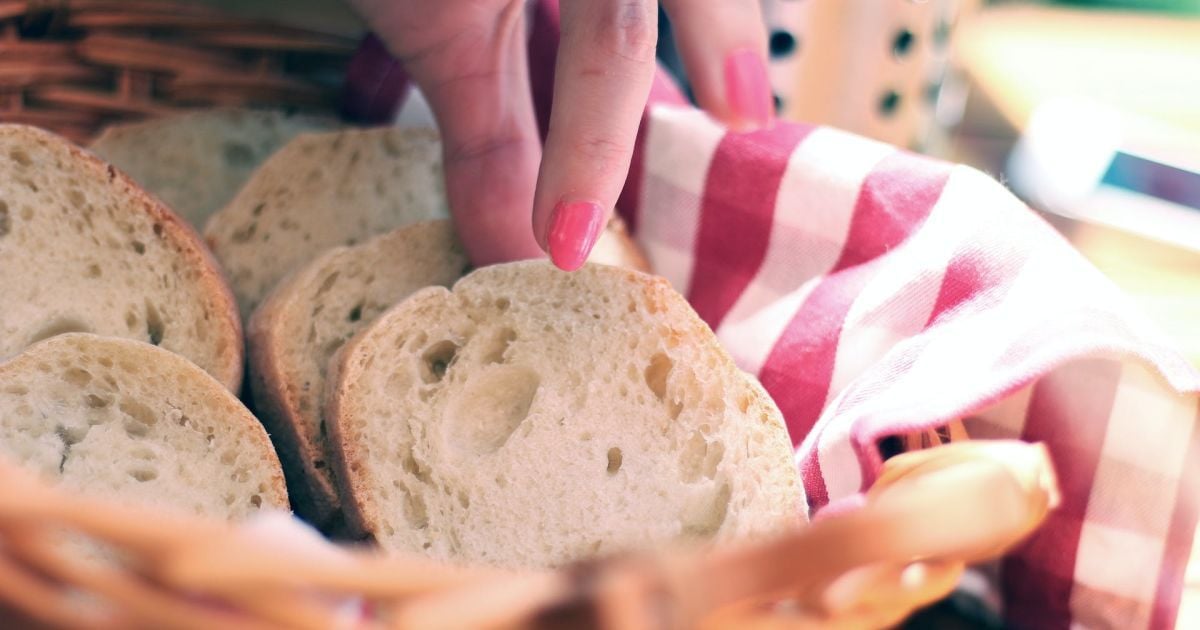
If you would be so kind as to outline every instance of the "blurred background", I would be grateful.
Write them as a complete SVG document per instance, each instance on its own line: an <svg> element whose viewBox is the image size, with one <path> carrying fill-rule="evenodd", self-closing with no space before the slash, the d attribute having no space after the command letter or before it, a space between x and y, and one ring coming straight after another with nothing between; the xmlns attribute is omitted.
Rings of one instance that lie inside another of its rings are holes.
<svg viewBox="0 0 1200 630"><path fill-rule="evenodd" d="M1105 0L1061 2L952 0L769 0L763 4L770 34L771 70L779 113L787 118L832 125L984 170L1005 183L1056 227L1167 331L1194 362L1200 363L1200 135L1200 0ZM666 33L665 60L679 73Z"/></svg>

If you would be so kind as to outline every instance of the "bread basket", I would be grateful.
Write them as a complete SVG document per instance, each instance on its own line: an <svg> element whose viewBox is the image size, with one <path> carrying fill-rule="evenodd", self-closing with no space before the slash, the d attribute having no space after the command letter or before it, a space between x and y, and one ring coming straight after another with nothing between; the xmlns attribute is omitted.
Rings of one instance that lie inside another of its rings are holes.
<svg viewBox="0 0 1200 630"><path fill-rule="evenodd" d="M598 559L554 570L515 571L439 565L420 558L386 556L369 549L339 547L315 538L297 547L258 530L97 500L47 486L22 471L0 464L0 627L133 628L610 628L878 628L893 625L952 591L968 564L996 558L1031 532L1056 503L1055 478L1043 447L1012 442L967 442L958 422L944 428L889 440L882 449L893 456L861 506L841 510L773 538L726 548L682 548ZM335 110L343 69L356 43L339 36L235 17L193 3L139 0L0 0L0 121L42 126L84 145L107 124L214 106L261 106L327 113ZM69 554L62 537L100 551L95 554Z"/></svg>
<svg viewBox="0 0 1200 630"><path fill-rule="evenodd" d="M863 504L766 541L710 550L681 548L601 559L552 571L511 571L438 565L424 559L377 555L368 550L336 548L319 541L298 545L254 530L88 499L50 488L14 468L0 467L0 622L6 627L315 629L324 628L878 628L894 626L914 610L951 592L967 564L993 559L1028 535L1056 504L1057 492L1050 462L1043 447L1016 442L960 442L902 454L890 459ZM58 541L62 535L82 536L108 550L97 560L64 552Z"/></svg>
<svg viewBox="0 0 1200 630"><path fill-rule="evenodd" d="M356 43L344 37L235 16L196 3L146 0L1 0L0 5L0 121L42 126L84 145L105 124L212 106L263 106L321 112L333 111L340 86L341 72Z"/></svg>

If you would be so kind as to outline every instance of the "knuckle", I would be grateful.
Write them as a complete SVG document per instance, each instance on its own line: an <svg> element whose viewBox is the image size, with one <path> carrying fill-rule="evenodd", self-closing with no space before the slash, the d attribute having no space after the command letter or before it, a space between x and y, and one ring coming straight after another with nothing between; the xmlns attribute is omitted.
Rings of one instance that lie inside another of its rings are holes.
<svg viewBox="0 0 1200 630"><path fill-rule="evenodd" d="M618 167L628 159L630 150L626 145L608 136L593 135L584 137L575 142L573 148L577 155L596 165L601 172L607 172Z"/></svg>
<svg viewBox="0 0 1200 630"><path fill-rule="evenodd" d="M445 153L445 162L449 165L455 165L503 156L512 156L522 150L525 144L523 138L517 135L505 135L495 136L488 135L462 139L447 143Z"/></svg>
<svg viewBox="0 0 1200 630"><path fill-rule="evenodd" d="M601 49L611 55L638 63L646 63L654 59L657 42L657 22L656 3L651 3L644 0L616 0L606 3L602 16L595 25L595 36Z"/></svg>

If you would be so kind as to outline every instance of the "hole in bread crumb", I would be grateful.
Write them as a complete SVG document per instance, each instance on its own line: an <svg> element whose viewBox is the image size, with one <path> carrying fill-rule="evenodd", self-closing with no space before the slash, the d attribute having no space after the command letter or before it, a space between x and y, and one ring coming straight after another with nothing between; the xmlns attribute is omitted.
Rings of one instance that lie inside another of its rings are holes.
<svg viewBox="0 0 1200 630"><path fill-rule="evenodd" d="M86 204L86 199L82 192L77 188L72 187L68 189L67 196L69 203L76 207L76 209L82 209Z"/></svg>
<svg viewBox="0 0 1200 630"><path fill-rule="evenodd" d="M152 229L155 236L161 238L163 234L164 229L162 223L155 223Z"/></svg>
<svg viewBox="0 0 1200 630"><path fill-rule="evenodd" d="M146 425L135 421L127 420L123 423L123 427L127 435L134 438L139 438L147 436L149 433L149 427Z"/></svg>
<svg viewBox="0 0 1200 630"><path fill-rule="evenodd" d="M21 396L27 394L29 390L25 386L17 385L7 385L2 391L7 394Z"/></svg>
<svg viewBox="0 0 1200 630"><path fill-rule="evenodd" d="M494 452L503 446L528 415L540 384L540 376L529 367L509 365L494 368L475 377L467 383L450 412L444 418L444 436L449 445L467 454L482 455Z"/></svg>
<svg viewBox="0 0 1200 630"><path fill-rule="evenodd" d="M11 229L11 221L9 215L9 208L7 203L1 200L0 201L0 237L7 235Z"/></svg>
<svg viewBox="0 0 1200 630"><path fill-rule="evenodd" d="M146 301L145 305L146 313L146 326L148 339L151 344L156 346L160 345L164 335L165 329L163 321L157 308L151 302Z"/></svg>
<svg viewBox="0 0 1200 630"><path fill-rule="evenodd" d="M660 401L665 401L667 385L667 381L670 373L673 368L673 361L666 355L662 353L657 353L652 358L644 373L644 378L647 385L650 389Z"/></svg>
<svg viewBox="0 0 1200 630"><path fill-rule="evenodd" d="M397 487L404 494L404 515L410 526L414 529L425 529L428 525L428 516L426 506L422 497L409 491L407 487L400 483Z"/></svg>
<svg viewBox="0 0 1200 630"><path fill-rule="evenodd" d="M622 463L622 452L620 448L616 447L611 447L607 453L607 473L610 475L615 475L620 470Z"/></svg>
<svg viewBox="0 0 1200 630"><path fill-rule="evenodd" d="M60 335L69 333L80 332L91 332L89 327L81 321L69 318L54 319L34 335L29 343L34 343Z"/></svg>
<svg viewBox="0 0 1200 630"><path fill-rule="evenodd" d="M144 244L139 241L131 241L131 247L137 254L142 255L145 253L146 249Z"/></svg>
<svg viewBox="0 0 1200 630"><path fill-rule="evenodd" d="M334 272L323 280L322 284L320 285L316 294L318 296L322 295L328 291L334 284L337 280L341 272Z"/></svg>
<svg viewBox="0 0 1200 630"><path fill-rule="evenodd" d="M464 509L468 509L470 506L470 498L465 492L460 490L457 494L457 499L460 506Z"/></svg>
<svg viewBox="0 0 1200 630"><path fill-rule="evenodd" d="M69 368L63 375L63 379L72 386L79 387L84 387L92 380L92 376L90 372L80 368Z"/></svg>
<svg viewBox="0 0 1200 630"><path fill-rule="evenodd" d="M503 363L505 360L505 356L511 343L517 339L517 333L512 329L507 327L500 330L495 336L484 354L483 359L485 364Z"/></svg>
<svg viewBox="0 0 1200 630"><path fill-rule="evenodd" d="M402 458L402 466L405 471L415 477L423 483L430 483L431 479L428 467L422 462L416 458L412 451L411 447L407 447Z"/></svg>
<svg viewBox="0 0 1200 630"><path fill-rule="evenodd" d="M27 167L31 165L32 161L28 153L21 149L14 149L10 151L10 158L20 166Z"/></svg>
<svg viewBox="0 0 1200 630"><path fill-rule="evenodd" d="M723 443L719 441L709 443L700 431L692 431L679 456L680 478L686 483L692 483L698 481L702 475L710 480L715 477L717 469L723 457L725 450Z"/></svg>
<svg viewBox="0 0 1200 630"><path fill-rule="evenodd" d="M422 368L421 372L422 380L426 383L440 382L453 362L459 349L459 345L449 340L442 340L431 345L422 355Z"/></svg>
<svg viewBox="0 0 1200 630"><path fill-rule="evenodd" d="M498 310L502 311L506 311L511 305L511 301L507 298L500 298L495 301L495 306Z"/></svg>
<svg viewBox="0 0 1200 630"><path fill-rule="evenodd" d="M149 433L149 428L157 422L157 416L147 405L136 400L125 398L120 401L118 408L129 417L125 424L125 431L133 437L143 437Z"/></svg>
<svg viewBox="0 0 1200 630"><path fill-rule="evenodd" d="M231 236L232 241L236 243L245 243L252 239L256 232L257 228L257 222L253 222L234 231Z"/></svg>
<svg viewBox="0 0 1200 630"><path fill-rule="evenodd" d="M703 539L711 538L722 526L727 516L731 493L731 486L727 483L723 483L710 495L697 497L684 509L683 532L685 536Z"/></svg>
<svg viewBox="0 0 1200 630"><path fill-rule="evenodd" d="M262 499L260 495L255 494L250 497L250 503L253 507L257 508L261 507L262 503Z"/></svg>
<svg viewBox="0 0 1200 630"><path fill-rule="evenodd" d="M157 471L152 469L135 469L128 471L128 475L139 482L148 482L157 479L158 475Z"/></svg>
<svg viewBox="0 0 1200 630"><path fill-rule="evenodd" d="M99 278L101 275L101 269L99 265L93 263L88 266L85 273L85 277L90 278Z"/></svg>
<svg viewBox="0 0 1200 630"><path fill-rule="evenodd" d="M111 404L113 404L113 398L109 396L108 397L95 394L90 394L83 397L84 404L92 409L102 409L107 407Z"/></svg>
<svg viewBox="0 0 1200 630"><path fill-rule="evenodd" d="M352 308L347 317L349 322L359 322L361 319L364 305L363 303L359 303Z"/></svg>

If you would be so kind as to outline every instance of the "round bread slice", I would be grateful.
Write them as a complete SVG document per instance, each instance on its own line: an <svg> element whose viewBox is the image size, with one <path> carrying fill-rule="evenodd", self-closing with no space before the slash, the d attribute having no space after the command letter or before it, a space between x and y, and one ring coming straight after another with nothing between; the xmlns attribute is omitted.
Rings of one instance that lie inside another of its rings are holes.
<svg viewBox="0 0 1200 630"><path fill-rule="evenodd" d="M187 357L232 391L240 387L243 365L241 328L232 296L216 264L193 229L113 167L53 134L28 126L0 125L0 271L0 360L10 357L36 341L64 332L89 332L146 341Z"/></svg>
<svg viewBox="0 0 1200 630"><path fill-rule="evenodd" d="M227 204L259 165L292 138L302 132L331 129L337 126L336 121L320 117L296 115L281 111L222 108L184 113L107 127L91 145L91 150L124 171L146 190L156 195L193 226L202 227L209 216Z"/></svg>
<svg viewBox="0 0 1200 630"><path fill-rule="evenodd" d="M449 220L416 223L373 238L358 246L334 248L281 283L254 313L247 327L250 386L255 408L274 439L287 474L290 494L298 514L319 527L329 528L341 508L326 451L326 430L321 412L324 399L325 374L328 361L341 346L385 310L417 290L434 285L450 286L467 271L468 262L458 243Z"/></svg>
<svg viewBox="0 0 1200 630"><path fill-rule="evenodd" d="M226 270L243 317L247 319L259 302L287 275L333 247L356 244L374 235L418 221L448 217L441 167L441 146L435 131L425 129L380 128L299 135L268 159L251 177L231 202L209 219L204 236Z"/></svg>
<svg viewBox="0 0 1200 630"><path fill-rule="evenodd" d="M329 461L323 413L326 366L336 351L383 311L425 286L450 286L470 269L449 220L436 220L403 227L355 246L334 248L283 281L253 313L247 331L251 394L256 410L274 438L288 479L289 493L299 514L314 524L329 531L338 531L341 506ZM592 258L611 265L644 266L644 260L616 220L603 235Z"/></svg>
<svg viewBox="0 0 1200 630"><path fill-rule="evenodd" d="M281 468L263 427L230 392L195 365L174 354L142 342L72 332L38 343L0 366L0 456L80 493L213 517L241 519L261 509L289 507Z"/></svg>
<svg viewBox="0 0 1200 630"><path fill-rule="evenodd" d="M590 265L568 274L539 261L492 266L471 273L449 290L439 287L423 289L388 311L344 347L331 363L326 417L349 525L387 549L421 553L446 561L507 566L553 566L598 554L649 547L673 540L724 540L762 535L802 519L799 485L786 428L777 408L754 379L737 368L687 302L659 278L613 267Z"/></svg>

